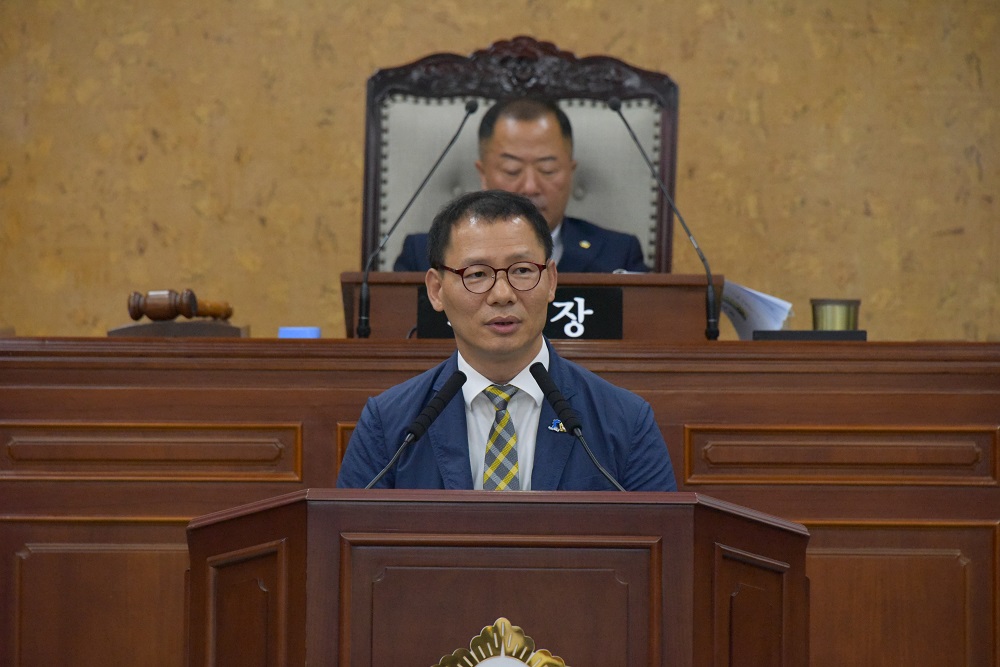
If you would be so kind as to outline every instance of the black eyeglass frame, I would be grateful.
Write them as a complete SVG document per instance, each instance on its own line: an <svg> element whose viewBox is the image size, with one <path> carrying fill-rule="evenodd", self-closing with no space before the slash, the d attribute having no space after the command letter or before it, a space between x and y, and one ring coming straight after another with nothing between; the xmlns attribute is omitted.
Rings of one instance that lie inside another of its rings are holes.
<svg viewBox="0 0 1000 667"><path fill-rule="evenodd" d="M507 273L507 283L513 289L520 292L525 292L533 290L540 282L542 272L548 268L548 263L542 264L525 260L513 263L505 268L496 268L486 264L478 263L464 267L460 269L456 269L442 264L437 267L442 270L446 270L459 276L462 281L463 285L470 293L477 294L485 294L491 291L496 283L497 277L501 271ZM528 288L520 288L511 283L509 270L520 264L530 264L538 269L537 279L534 285ZM489 269L493 272L492 281L487 288L480 292L473 291L468 285L465 280L465 272L471 267L484 267Z"/></svg>

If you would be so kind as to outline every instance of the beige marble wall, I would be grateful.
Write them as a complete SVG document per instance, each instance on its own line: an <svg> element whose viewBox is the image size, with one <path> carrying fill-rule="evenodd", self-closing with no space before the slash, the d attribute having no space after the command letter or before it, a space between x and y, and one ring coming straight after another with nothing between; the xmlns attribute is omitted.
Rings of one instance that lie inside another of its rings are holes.
<svg viewBox="0 0 1000 667"><path fill-rule="evenodd" d="M274 336L279 325L318 324L327 336L343 336L338 273L359 268L365 79L376 69L406 63L433 51L466 53L520 33L548 40L579 55L606 54L673 75L682 89L678 202L717 274L794 302L793 328L809 328L809 297L861 297L861 323L873 340L951 339L1000 341L1000 4L995 0L725 0L571 0L565 3L347 0L3 0L0 4L0 325L23 335L98 335L127 322L126 297L133 290L192 287L201 298L228 300L254 336ZM675 257L678 272L700 271L694 252L679 238Z"/></svg>

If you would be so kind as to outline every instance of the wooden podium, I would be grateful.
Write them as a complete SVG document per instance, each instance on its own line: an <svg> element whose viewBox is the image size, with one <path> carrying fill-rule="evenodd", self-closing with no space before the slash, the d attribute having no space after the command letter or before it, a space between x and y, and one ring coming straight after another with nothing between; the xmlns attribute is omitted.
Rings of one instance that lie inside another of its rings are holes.
<svg viewBox="0 0 1000 667"><path fill-rule="evenodd" d="M632 341L651 341L667 343L705 341L706 315L706 277L702 275L667 274L663 273L627 274L562 273L557 276L559 287L617 287L622 289L623 312L622 339ZM379 272L369 274L371 338L407 338L416 325L418 289L424 286L424 272ZM341 273L342 295L347 337L356 336L358 302L363 273L358 272ZM713 275L718 305L721 305L724 276Z"/></svg>
<svg viewBox="0 0 1000 667"><path fill-rule="evenodd" d="M802 666L808 664L808 589L805 574L806 531L803 526L694 493L640 493L371 491L305 490L195 519L188 526L190 562L190 665L426 666L476 663L438 661L469 648L473 639L503 617L531 638L535 659L517 658L529 665L586 667L631 666Z"/></svg>

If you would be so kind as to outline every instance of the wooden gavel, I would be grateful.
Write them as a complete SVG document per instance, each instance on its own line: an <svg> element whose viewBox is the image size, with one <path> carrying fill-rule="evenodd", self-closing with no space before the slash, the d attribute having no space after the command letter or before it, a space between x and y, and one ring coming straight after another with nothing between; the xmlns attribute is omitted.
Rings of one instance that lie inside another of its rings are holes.
<svg viewBox="0 0 1000 667"><path fill-rule="evenodd" d="M229 320L234 310L227 302L215 302L199 301L191 289L187 289L180 293L173 290L165 290L149 291L145 296L138 292L133 292L130 296L128 302L129 314L133 320L138 320L145 316L154 321L174 320L179 314L188 318L199 317L209 317L216 319Z"/></svg>

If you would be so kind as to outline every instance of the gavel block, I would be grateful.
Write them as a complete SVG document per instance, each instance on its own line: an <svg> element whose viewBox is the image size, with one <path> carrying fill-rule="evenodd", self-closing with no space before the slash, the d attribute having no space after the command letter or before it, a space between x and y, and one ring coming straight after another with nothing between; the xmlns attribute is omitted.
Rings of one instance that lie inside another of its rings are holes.
<svg viewBox="0 0 1000 667"><path fill-rule="evenodd" d="M179 293L173 290L162 290L150 291L143 295L138 292L133 292L128 299L128 310L132 319L137 321L145 315L151 320L158 321L172 320L181 315L187 318L208 317L215 319L227 320L232 316L233 308L226 302L199 301L191 288Z"/></svg>

